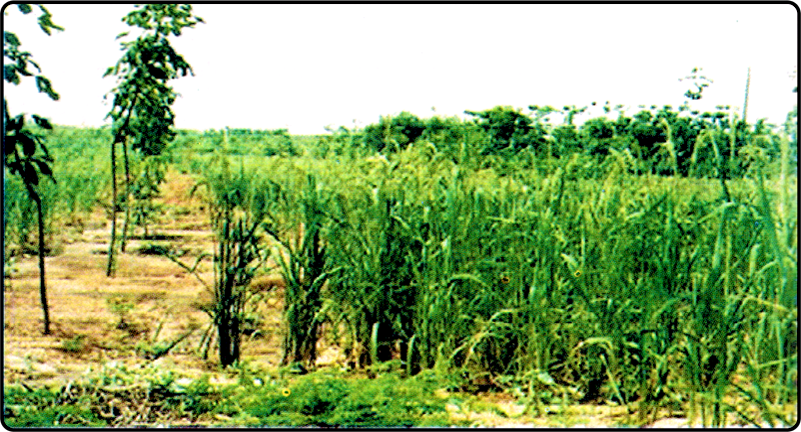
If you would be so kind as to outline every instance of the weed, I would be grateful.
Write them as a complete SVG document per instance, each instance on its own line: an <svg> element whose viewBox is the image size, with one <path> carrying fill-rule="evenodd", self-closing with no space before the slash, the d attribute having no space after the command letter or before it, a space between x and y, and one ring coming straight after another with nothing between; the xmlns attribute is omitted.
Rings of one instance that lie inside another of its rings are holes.
<svg viewBox="0 0 801 432"><path fill-rule="evenodd" d="M66 339L61 342L61 349L66 352L71 353L82 353L86 349L87 345L85 341L87 336L83 334L78 334L73 337L69 339Z"/></svg>

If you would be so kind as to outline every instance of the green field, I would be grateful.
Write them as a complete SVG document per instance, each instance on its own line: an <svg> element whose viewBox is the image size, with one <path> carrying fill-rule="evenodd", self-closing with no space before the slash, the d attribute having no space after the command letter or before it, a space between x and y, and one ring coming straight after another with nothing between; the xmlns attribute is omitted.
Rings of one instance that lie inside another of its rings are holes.
<svg viewBox="0 0 801 432"><path fill-rule="evenodd" d="M655 151L651 158L636 158L623 129L599 140L590 126L575 129L574 148L557 139L516 149L475 122L435 119L448 127L434 128L434 120L421 121L423 132L410 141L408 129L341 130L324 136L292 136L282 131L181 131L162 155L148 158L132 153L131 169L137 188L160 186L149 193L133 193L119 205L131 205L130 234L157 226L177 210L158 199L171 184L163 181L165 171L191 177L197 186L190 193L206 204L200 215L216 238L208 257L196 254L197 263L215 270L206 288L217 302L208 319L241 319L266 298L254 294L250 281L265 274L281 278L284 306L280 316L284 370L310 371L307 377L287 381L283 371L248 371L246 358L233 362L240 384L217 388L201 377L177 389L176 378L148 378L149 391L164 391L163 409L205 424L282 425L463 425L445 413L446 400L431 396L437 388L460 394L505 394L524 407L526 415L541 417L554 407L613 404L629 410L621 424L649 424L668 411L705 424L795 424L798 414L785 409L797 403L797 207L796 146L783 135L755 132L737 137L723 129L709 129L737 149L733 159L716 150L706 158L679 158ZM109 131L58 127L42 133L54 158L55 183L41 182L50 256L56 256L67 232L110 206ZM12 385L5 392L6 405L39 404L42 413L18 412L6 419L8 425L38 425L55 421L102 425L110 421L92 411L97 402L88 390L65 406L46 389L30 392ZM13 280L14 262L34 252L35 224L25 192L17 177L5 176L5 273ZM341 372L315 366L319 340L342 352ZM282 380L253 389L251 377L278 374ZM180 262L167 240L153 252ZM237 341L241 327L231 326L228 333ZM237 305L218 306L227 298Z"/></svg>

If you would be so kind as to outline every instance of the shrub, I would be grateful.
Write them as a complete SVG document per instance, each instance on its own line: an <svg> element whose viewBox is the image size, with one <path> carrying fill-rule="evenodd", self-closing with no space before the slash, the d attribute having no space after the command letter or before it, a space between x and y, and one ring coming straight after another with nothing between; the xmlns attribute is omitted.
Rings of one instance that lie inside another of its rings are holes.
<svg viewBox="0 0 801 432"><path fill-rule="evenodd" d="M382 116L378 124L372 124L365 127L363 137L363 141L365 146L379 152L385 149L391 152L396 152L405 148L410 144L414 142L423 134L426 129L426 125L416 116L407 112L402 112L396 116Z"/></svg>
<svg viewBox="0 0 801 432"><path fill-rule="evenodd" d="M482 154L496 154L507 149L513 152L532 146L536 150L544 141L544 128L538 123L532 125L533 120L520 112L510 107L498 106L492 109L480 112L466 111L464 113L477 117L478 124L487 133L489 141L482 150Z"/></svg>

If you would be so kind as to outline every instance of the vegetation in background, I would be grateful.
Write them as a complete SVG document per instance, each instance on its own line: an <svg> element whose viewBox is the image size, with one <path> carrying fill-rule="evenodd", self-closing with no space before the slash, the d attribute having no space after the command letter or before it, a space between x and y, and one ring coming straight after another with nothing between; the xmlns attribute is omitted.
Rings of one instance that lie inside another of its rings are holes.
<svg viewBox="0 0 801 432"><path fill-rule="evenodd" d="M543 141L544 129L538 124L534 124L531 118L509 107L498 107L480 112L466 111L464 113L477 117L478 123L487 134L488 143L480 153L485 154L497 154L506 149L514 152L530 148L536 151Z"/></svg>
<svg viewBox="0 0 801 432"><path fill-rule="evenodd" d="M426 128L423 122L416 116L407 112L401 112L398 116L393 116L381 117L379 123L366 126L363 133L363 138L365 147L379 151L386 149L393 152L400 151L421 137Z"/></svg>

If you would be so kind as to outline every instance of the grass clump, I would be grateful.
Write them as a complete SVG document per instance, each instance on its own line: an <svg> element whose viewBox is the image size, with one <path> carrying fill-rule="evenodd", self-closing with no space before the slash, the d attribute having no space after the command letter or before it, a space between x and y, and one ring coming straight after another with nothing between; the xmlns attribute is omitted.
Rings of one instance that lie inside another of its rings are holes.
<svg viewBox="0 0 801 432"><path fill-rule="evenodd" d="M82 334L78 334L73 337L68 339L62 340L60 348L64 351L70 353L81 353L86 347L85 338L86 340L86 335Z"/></svg>
<svg viewBox="0 0 801 432"><path fill-rule="evenodd" d="M299 378L293 383L270 382L261 386L248 388L237 387L234 393L222 403L215 412L229 418L232 423L244 422L251 425L272 426L368 427L406 427L426 425L449 425L443 401L433 396L435 385L418 378L403 379L395 374L386 374L370 380L352 379L338 373L327 371L319 371Z"/></svg>
<svg viewBox="0 0 801 432"><path fill-rule="evenodd" d="M3 416L5 425L14 428L68 426L83 426L96 427L105 426L107 423L96 415L91 408L92 404L90 398L83 398L72 405L64 405L61 393L47 388L35 389L30 389L20 385L9 385L4 388L4 403Z"/></svg>

